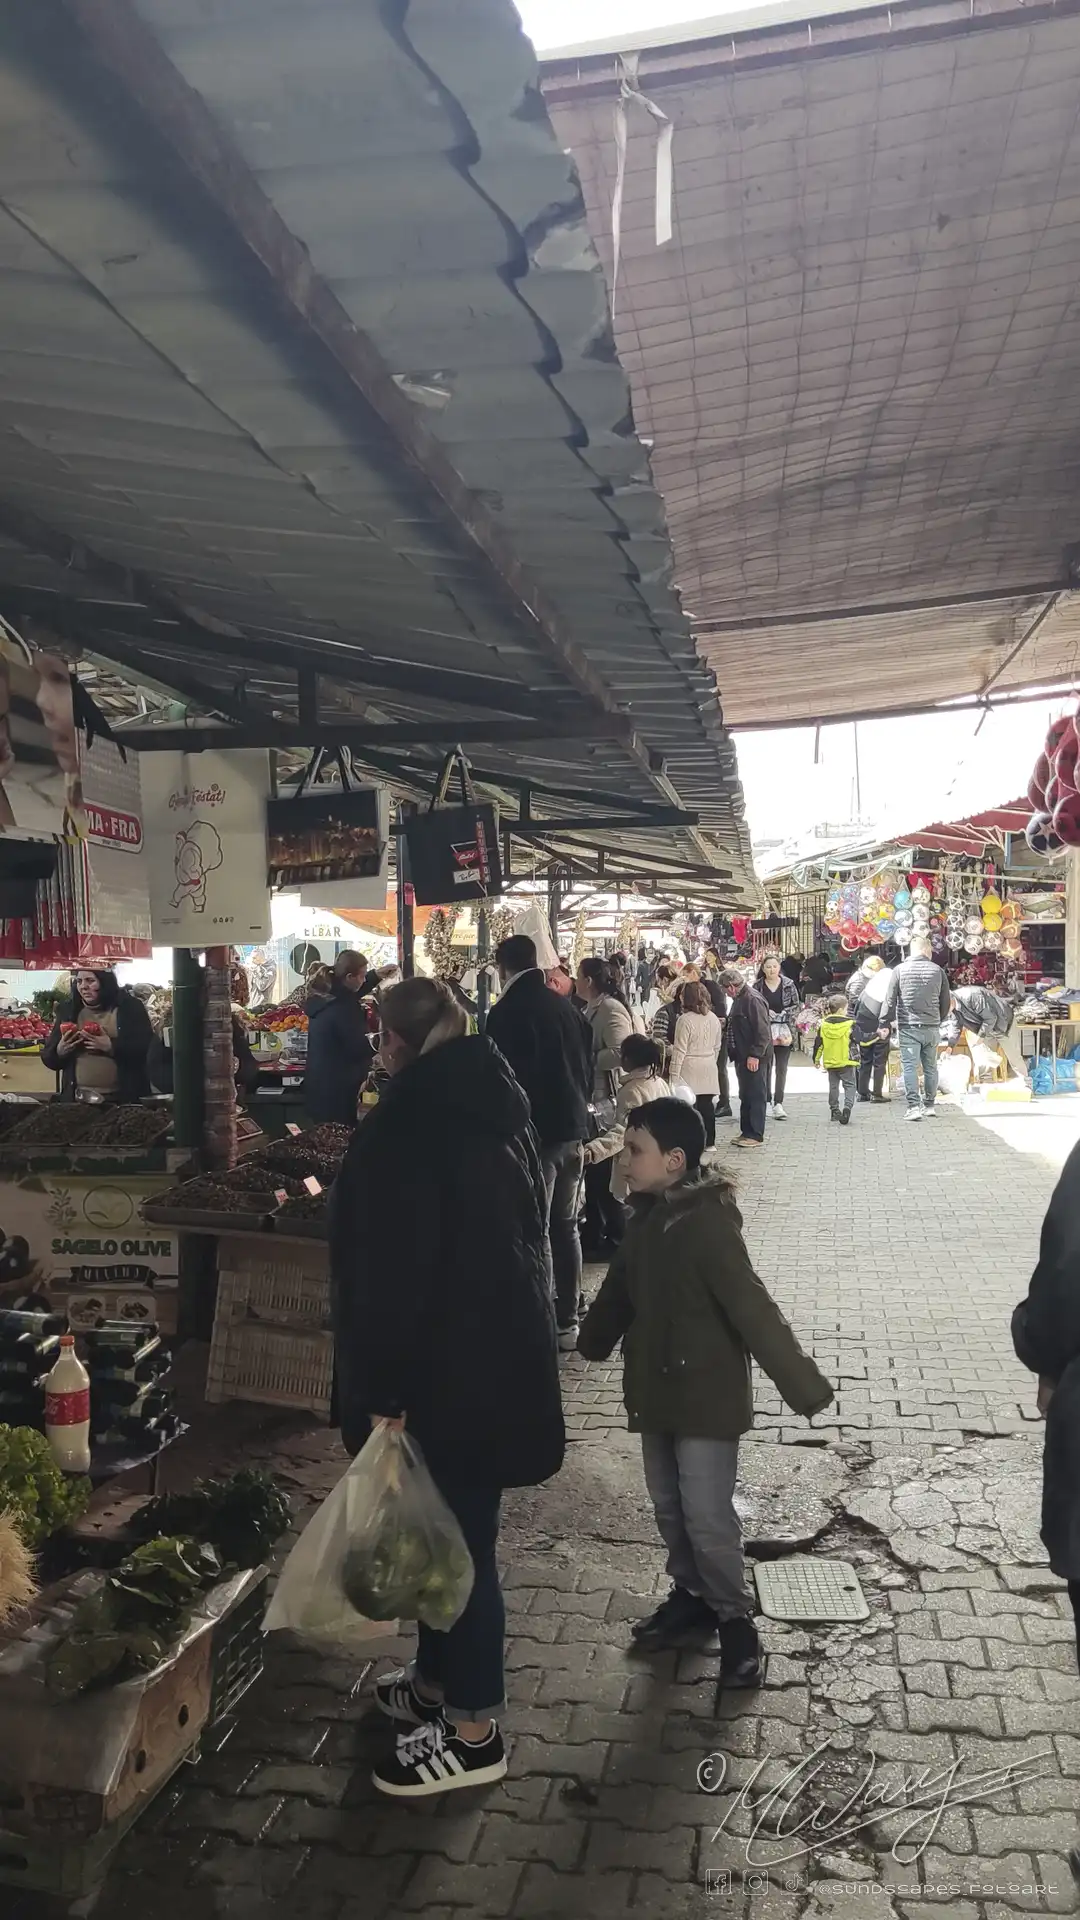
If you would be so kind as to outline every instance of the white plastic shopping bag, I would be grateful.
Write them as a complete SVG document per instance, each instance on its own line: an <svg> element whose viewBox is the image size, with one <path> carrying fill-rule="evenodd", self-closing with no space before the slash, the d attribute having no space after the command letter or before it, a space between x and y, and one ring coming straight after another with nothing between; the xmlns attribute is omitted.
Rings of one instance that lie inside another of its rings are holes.
<svg viewBox="0 0 1080 1920"><path fill-rule="evenodd" d="M416 1619L444 1631L461 1616L472 1588L474 1573L471 1557L457 1522L427 1470L418 1446L406 1433L380 1424L307 1526L285 1563L263 1624L266 1631L287 1629L320 1648L360 1650L396 1633L399 1619Z"/></svg>

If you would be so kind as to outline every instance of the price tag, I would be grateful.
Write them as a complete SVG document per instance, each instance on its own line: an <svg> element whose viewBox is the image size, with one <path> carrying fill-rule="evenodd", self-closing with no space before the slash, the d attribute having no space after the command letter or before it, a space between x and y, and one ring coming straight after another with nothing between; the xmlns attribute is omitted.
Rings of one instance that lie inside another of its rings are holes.
<svg viewBox="0 0 1080 1920"><path fill-rule="evenodd" d="M285 1189L274 1190L274 1197L280 1207L284 1205L289 1197Z"/></svg>
<svg viewBox="0 0 1080 1920"><path fill-rule="evenodd" d="M285 1075L283 1078L283 1087L287 1089L302 1086L304 1075Z"/></svg>
<svg viewBox="0 0 1080 1920"><path fill-rule="evenodd" d="M316 1176L308 1176L304 1179L303 1183L307 1193L313 1197L319 1196L323 1191L321 1184Z"/></svg>
<svg viewBox="0 0 1080 1920"><path fill-rule="evenodd" d="M299 1137L301 1133L301 1129L296 1123L286 1123L286 1132L295 1137Z"/></svg>

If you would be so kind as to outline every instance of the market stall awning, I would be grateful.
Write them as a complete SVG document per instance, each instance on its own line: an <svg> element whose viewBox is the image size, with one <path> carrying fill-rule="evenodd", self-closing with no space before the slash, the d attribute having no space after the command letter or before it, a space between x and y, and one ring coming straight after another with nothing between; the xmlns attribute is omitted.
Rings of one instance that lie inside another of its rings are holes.
<svg viewBox="0 0 1080 1920"><path fill-rule="evenodd" d="M613 276L612 210L619 182L617 121L626 137L614 327L671 525L680 587L706 661L716 672L728 724L744 727L918 710L962 696L1076 679L1080 597L1071 591L1080 525L1080 313L1074 295L1080 224L1080 154L1075 135L1080 79L1080 17L1076 4L901 0L897 4L795 18L791 5L666 45L656 33L622 52L580 50L544 63L543 88L557 128L581 166L592 232Z"/></svg>
<svg viewBox="0 0 1080 1920"><path fill-rule="evenodd" d="M485 783L522 814L522 844L622 853L700 884L718 902L756 899L733 747L674 587L668 533L611 335L603 273L588 234L579 184L543 110L534 57L508 1L236 0L224 7L193 0L0 0L0 96L7 133L0 170L0 612L23 630L54 635L141 685L213 717L227 741L289 746L338 739L401 793L428 794L443 752L461 740Z"/></svg>
<svg viewBox="0 0 1080 1920"><path fill-rule="evenodd" d="M1001 856L1007 835L1023 835L1032 814L1030 803L1024 799L1007 806L972 815L961 821L946 824L936 823L921 829L915 834L898 836L896 844L940 853L978 857L988 854Z"/></svg>

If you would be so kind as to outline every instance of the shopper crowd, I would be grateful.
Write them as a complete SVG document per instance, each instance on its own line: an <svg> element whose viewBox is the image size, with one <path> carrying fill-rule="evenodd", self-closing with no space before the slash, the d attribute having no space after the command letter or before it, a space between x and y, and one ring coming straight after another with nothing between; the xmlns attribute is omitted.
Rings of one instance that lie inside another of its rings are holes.
<svg viewBox="0 0 1080 1920"><path fill-rule="evenodd" d="M357 1123L331 1198L330 1267L335 1353L334 1411L347 1450L358 1455L375 1429L406 1427L469 1552L473 1586L452 1626L420 1625L414 1663L379 1680L374 1699L399 1736L374 1775L379 1791L410 1799L498 1780L504 1773L504 1611L496 1558L503 1490L542 1484L559 1470L565 1453L559 1350L602 1362L621 1344L625 1404L667 1559L670 1593L631 1633L637 1652L713 1643L726 1687L757 1686L763 1672L736 1504L740 1439L753 1423L752 1365L761 1367L796 1414L813 1417L834 1395L752 1267L731 1180L716 1162L717 1115L729 1114L728 1067L736 1069L740 1149L761 1150L768 1117L784 1122L788 1065L806 1027L802 993L816 1001L814 1055L826 1071L832 1119L848 1127L859 1100L882 1103L891 1032L896 1029L910 1120L934 1113L943 1021L960 1033L1008 1036L1011 1010L992 993L951 988L923 941L893 970L871 956L841 990L814 960L766 954L754 976L709 954L697 968L589 957L577 968L541 968L535 941L517 934L500 942L493 960L499 991L481 1034L467 996L442 980L380 980L360 953L345 952L307 982L308 1046L305 1103L313 1120ZM1080 1298L1071 1275L1079 1149L1047 1220L1041 1263L1014 1327L1017 1351L1040 1376L1040 1404L1051 1410L1046 1512L1055 1558L1080 1606L1080 1515L1070 1490L1076 1479L1073 1358L1080 1355ZM134 1100L171 1075L171 1061L142 1004L107 972L80 969L43 1052L69 1098L85 1090ZM583 1243L608 1269L592 1305L582 1299ZM378 1098L357 1112L374 1076ZM237 1039L237 1080L249 1071Z"/></svg>

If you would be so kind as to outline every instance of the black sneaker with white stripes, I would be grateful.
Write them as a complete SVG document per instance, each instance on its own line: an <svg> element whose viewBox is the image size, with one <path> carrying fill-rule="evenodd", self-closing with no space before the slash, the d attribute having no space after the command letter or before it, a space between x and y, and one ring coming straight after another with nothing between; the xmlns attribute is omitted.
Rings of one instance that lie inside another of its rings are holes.
<svg viewBox="0 0 1080 1920"><path fill-rule="evenodd" d="M507 1773L507 1759L502 1735L496 1723L485 1741L475 1743L465 1741L441 1718L398 1737L395 1754L375 1767L372 1780L378 1791L391 1796L413 1798L432 1796L457 1788L482 1786L502 1779Z"/></svg>
<svg viewBox="0 0 1080 1920"><path fill-rule="evenodd" d="M415 1727L441 1719L443 1711L441 1702L433 1702L423 1699L416 1690L411 1669L403 1668L386 1674L375 1686L373 1698L380 1711L397 1724L407 1727Z"/></svg>

